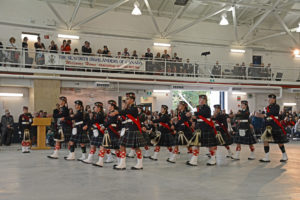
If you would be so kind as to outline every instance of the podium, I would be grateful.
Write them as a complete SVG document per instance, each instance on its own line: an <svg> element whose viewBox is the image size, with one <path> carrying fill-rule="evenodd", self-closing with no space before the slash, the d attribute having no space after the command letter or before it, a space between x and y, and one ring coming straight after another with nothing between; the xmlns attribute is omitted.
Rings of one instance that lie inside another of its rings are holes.
<svg viewBox="0 0 300 200"><path fill-rule="evenodd" d="M38 146L30 148L33 150L46 150L51 149L51 147L47 147L46 144L46 126L52 125L51 124L51 118L33 118L33 121L32 126L37 126L37 145Z"/></svg>

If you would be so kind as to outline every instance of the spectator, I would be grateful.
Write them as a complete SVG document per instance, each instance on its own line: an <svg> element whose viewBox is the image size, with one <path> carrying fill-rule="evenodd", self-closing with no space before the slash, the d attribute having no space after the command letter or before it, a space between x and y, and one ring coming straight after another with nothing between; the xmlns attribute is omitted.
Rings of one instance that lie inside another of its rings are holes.
<svg viewBox="0 0 300 200"><path fill-rule="evenodd" d="M169 53L168 55L167 50L164 50L164 53L161 57L162 59L167 60L168 59L169 61L170 58Z"/></svg>
<svg viewBox="0 0 300 200"><path fill-rule="evenodd" d="M134 50L131 57L133 59L138 59L137 51L135 50Z"/></svg>
<svg viewBox="0 0 300 200"><path fill-rule="evenodd" d="M85 110L85 112L89 112L87 111L91 109L90 105L86 105Z"/></svg>
<svg viewBox="0 0 300 200"><path fill-rule="evenodd" d="M259 116L262 114L254 112L254 114L251 121L252 125L253 125L256 136L261 136L263 130L264 120L264 119Z"/></svg>
<svg viewBox="0 0 300 200"><path fill-rule="evenodd" d="M82 47L82 55L91 55L92 51L91 46L90 48L90 43L87 41L85 41L84 45Z"/></svg>
<svg viewBox="0 0 300 200"><path fill-rule="evenodd" d="M63 40L63 44L61 45L60 49L63 55L64 53L65 55L65 50L67 43L67 41L65 40Z"/></svg>
<svg viewBox="0 0 300 200"><path fill-rule="evenodd" d="M19 57L19 53L15 50L17 50L17 48L15 44L16 41L14 37L11 37L9 40L9 45L8 43L7 49L9 49L8 53L7 51L7 56L8 62L14 63L17 64Z"/></svg>
<svg viewBox="0 0 300 200"><path fill-rule="evenodd" d="M122 57L121 52L117 52L117 54L116 58L121 58Z"/></svg>
<svg viewBox="0 0 300 200"><path fill-rule="evenodd" d="M24 53L25 59L25 68L31 68L31 66L33 62L33 58L29 57L28 50L28 45L27 41L28 43L28 39L29 38L25 37L23 39L22 45L22 49Z"/></svg>
<svg viewBox="0 0 300 200"><path fill-rule="evenodd" d="M272 75L271 64L269 63L266 68L265 71L267 80L271 80L272 79Z"/></svg>
<svg viewBox="0 0 300 200"><path fill-rule="evenodd" d="M3 44L4 43L0 42L0 66L2 66L3 58L4 57L2 49L3 49Z"/></svg>
<svg viewBox="0 0 300 200"><path fill-rule="evenodd" d="M161 60L161 54L158 52L155 57L155 60Z"/></svg>
<svg viewBox="0 0 300 200"><path fill-rule="evenodd" d="M71 40L67 40L67 43L65 48L65 52L66 54L70 54L71 52Z"/></svg>
<svg viewBox="0 0 300 200"><path fill-rule="evenodd" d="M190 63L190 59L188 58L186 61L185 65L184 63L184 68L187 72L189 75L189 76L193 76L194 72L194 66Z"/></svg>
<svg viewBox="0 0 300 200"><path fill-rule="evenodd" d="M34 45L36 53L35 60L37 65L43 65L44 63L44 55L43 51L45 50L45 46L44 43L41 42L41 39L39 35L37 38L37 42L34 43Z"/></svg>
<svg viewBox="0 0 300 200"><path fill-rule="evenodd" d="M129 58L130 56L129 51L128 53L128 48L124 48L124 50L122 56L124 58Z"/></svg>
<svg viewBox="0 0 300 200"><path fill-rule="evenodd" d="M296 138L294 137L299 138L300 138L300 119L299 119L296 124L294 130L295 128L294 136L292 137Z"/></svg>
<svg viewBox="0 0 300 200"><path fill-rule="evenodd" d="M53 40L52 40L48 48L49 52L52 53L58 53L58 47Z"/></svg>
<svg viewBox="0 0 300 200"><path fill-rule="evenodd" d="M107 46L105 44L104 46L103 49L104 47L102 54L107 55L110 53L110 52Z"/></svg>
<svg viewBox="0 0 300 200"><path fill-rule="evenodd" d="M107 57L112 57L110 50L106 56Z"/></svg>
<svg viewBox="0 0 300 200"><path fill-rule="evenodd" d="M147 60L149 60L153 59L153 54L151 52L150 48L147 48L147 51L144 56Z"/></svg>
<svg viewBox="0 0 300 200"><path fill-rule="evenodd" d="M214 78L220 78L221 76L221 64L220 66L218 61L215 62L217 63L213 66L212 70L212 74Z"/></svg>
<svg viewBox="0 0 300 200"><path fill-rule="evenodd" d="M178 58L176 51L173 56L172 60L175 61L175 62L180 60L179 57Z"/></svg>
<svg viewBox="0 0 300 200"><path fill-rule="evenodd" d="M75 55L79 55L79 52L77 48L75 48L74 51L73 55L74 54Z"/></svg>
<svg viewBox="0 0 300 200"><path fill-rule="evenodd" d="M103 55L103 51L100 49L97 50L97 55L102 56Z"/></svg>
<svg viewBox="0 0 300 200"><path fill-rule="evenodd" d="M1 126L2 135L0 143L0 147L2 144L6 145L10 145L11 143L12 136L13 134L14 120L12 115L10 115L10 113L8 109L5 110L5 116L4 114L1 118L1 120L2 128Z"/></svg>

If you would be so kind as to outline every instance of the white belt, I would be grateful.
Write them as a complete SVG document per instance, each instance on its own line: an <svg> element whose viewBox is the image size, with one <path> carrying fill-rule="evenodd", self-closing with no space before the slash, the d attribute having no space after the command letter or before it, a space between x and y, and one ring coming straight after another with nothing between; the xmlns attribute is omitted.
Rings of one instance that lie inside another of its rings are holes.
<svg viewBox="0 0 300 200"><path fill-rule="evenodd" d="M130 119L123 121L122 124L131 123L133 121Z"/></svg>
<svg viewBox="0 0 300 200"><path fill-rule="evenodd" d="M93 127L96 128L98 127L94 124ZM102 125L104 124L99 124L100 127L104 126Z"/></svg>
<svg viewBox="0 0 300 200"><path fill-rule="evenodd" d="M204 120L202 119L197 119L197 122L204 122ZM209 117L208 119L207 117L206 120L210 121Z"/></svg>
<svg viewBox="0 0 300 200"><path fill-rule="evenodd" d="M29 122L22 122L22 124L29 124Z"/></svg>
<svg viewBox="0 0 300 200"><path fill-rule="evenodd" d="M267 117L267 120L272 120L272 118L271 117ZM279 119L277 118L279 117L275 116L276 119Z"/></svg>
<svg viewBox="0 0 300 200"><path fill-rule="evenodd" d="M76 121L75 126L83 124L83 121L79 121L81 122L77 122Z"/></svg>
<svg viewBox="0 0 300 200"><path fill-rule="evenodd" d="M112 127L117 127L117 124L111 124Z"/></svg>
<svg viewBox="0 0 300 200"><path fill-rule="evenodd" d="M240 120L240 122L249 122L249 120Z"/></svg>

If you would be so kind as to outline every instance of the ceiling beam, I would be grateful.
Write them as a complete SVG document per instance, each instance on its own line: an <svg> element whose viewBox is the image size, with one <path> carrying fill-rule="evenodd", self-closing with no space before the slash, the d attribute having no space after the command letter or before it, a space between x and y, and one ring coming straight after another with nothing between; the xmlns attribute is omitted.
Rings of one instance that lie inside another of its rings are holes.
<svg viewBox="0 0 300 200"><path fill-rule="evenodd" d="M129 1L130 0L122 0L118 2L109 6L103 10L100 11L80 21L74 24L71 28L72 29L76 27L86 23L106 13L109 11L114 9Z"/></svg>
<svg viewBox="0 0 300 200"><path fill-rule="evenodd" d="M163 35L167 33L174 24L178 18L184 11L186 6L182 6L178 11L176 14L170 21L166 27L163 32Z"/></svg>
<svg viewBox="0 0 300 200"><path fill-rule="evenodd" d="M170 36L168 35L176 34L189 28L198 23L202 21L204 21L218 14L223 12L229 8L230 7L226 6L222 8L221 9L206 16L193 21L193 22L190 23L185 25L184 26L177 29L173 31L166 34L165 37Z"/></svg>
<svg viewBox="0 0 300 200"><path fill-rule="evenodd" d="M235 41L238 42L238 35L237 22L236 11L236 7L234 6L232 6L232 13L233 21L234 29L235 37Z"/></svg>
<svg viewBox="0 0 300 200"><path fill-rule="evenodd" d="M50 9L61 23L65 25L66 25L67 28L68 26L67 22L61 17L61 16L53 6L50 2L47 1L46 3Z"/></svg>
<svg viewBox="0 0 300 200"><path fill-rule="evenodd" d="M263 37L248 41L242 44L243 45L247 45L257 42L272 38L284 35L286 35L286 32L279 32L281 33L277 33L270 35L268 35Z"/></svg>
<svg viewBox="0 0 300 200"><path fill-rule="evenodd" d="M275 17L279 22L282 27L292 40L296 45L298 45L298 41L296 39L290 31L286 24L285 23L278 14L279 13L274 12L273 14Z"/></svg>
<svg viewBox="0 0 300 200"><path fill-rule="evenodd" d="M272 9L266 11L255 23L250 29L242 38L242 40L245 40L256 28L265 18L269 15L280 2L282 0L277 0L273 5Z"/></svg>
<svg viewBox="0 0 300 200"><path fill-rule="evenodd" d="M144 0L146 6L150 15L152 20L158 34L159 32L160 36L161 34L159 27L155 18L152 11L150 6L148 0Z"/></svg>
<svg viewBox="0 0 300 200"><path fill-rule="evenodd" d="M168 0L162 0L162 1L157 10L157 14L159 15L160 11L164 9L168 2Z"/></svg>
<svg viewBox="0 0 300 200"><path fill-rule="evenodd" d="M69 30L72 26L72 24L78 12L80 5L81 0L77 0L75 5L73 13L69 21L68 26L68 28Z"/></svg>

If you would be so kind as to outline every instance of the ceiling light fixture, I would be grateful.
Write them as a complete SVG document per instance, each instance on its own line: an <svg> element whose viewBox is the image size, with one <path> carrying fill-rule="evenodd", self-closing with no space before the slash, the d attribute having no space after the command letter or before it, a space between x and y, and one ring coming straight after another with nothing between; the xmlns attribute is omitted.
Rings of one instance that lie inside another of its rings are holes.
<svg viewBox="0 0 300 200"><path fill-rule="evenodd" d="M0 93L0 96L3 97L23 97L23 93Z"/></svg>
<svg viewBox="0 0 300 200"><path fill-rule="evenodd" d="M142 13L139 7L139 3L136 1L134 4L134 8L131 13L133 15L137 16L142 15Z"/></svg>
<svg viewBox="0 0 300 200"><path fill-rule="evenodd" d="M233 53L245 53L245 50L241 49L231 49L230 51Z"/></svg>
<svg viewBox="0 0 300 200"><path fill-rule="evenodd" d="M168 43L156 43L156 42L152 45L157 46L165 47L169 47L172 45Z"/></svg>
<svg viewBox="0 0 300 200"><path fill-rule="evenodd" d="M221 17L221 21L220 21L219 25L224 26L229 25L229 22L228 22L226 13L223 13Z"/></svg>
<svg viewBox="0 0 300 200"><path fill-rule="evenodd" d="M62 34L58 34L58 38L71 39L77 39L77 40L81 37L74 35L68 35Z"/></svg>

